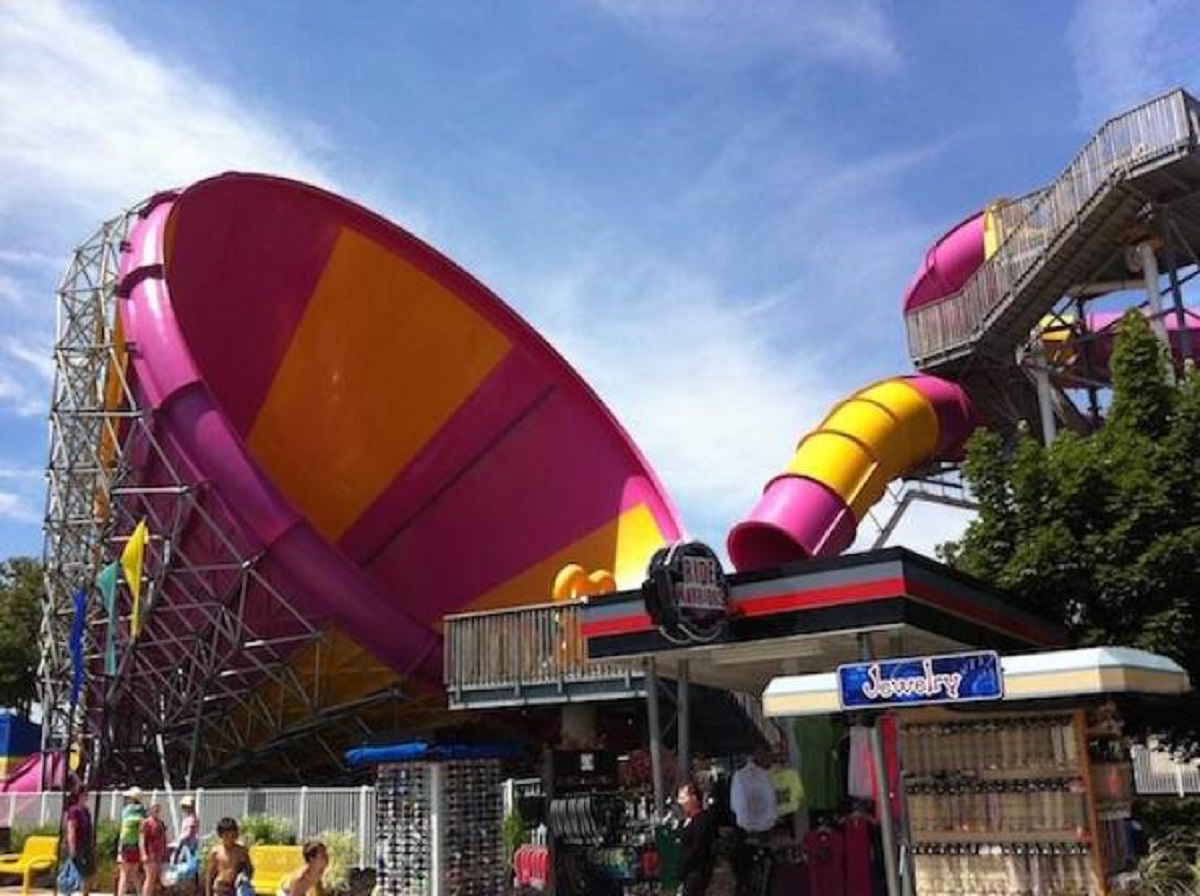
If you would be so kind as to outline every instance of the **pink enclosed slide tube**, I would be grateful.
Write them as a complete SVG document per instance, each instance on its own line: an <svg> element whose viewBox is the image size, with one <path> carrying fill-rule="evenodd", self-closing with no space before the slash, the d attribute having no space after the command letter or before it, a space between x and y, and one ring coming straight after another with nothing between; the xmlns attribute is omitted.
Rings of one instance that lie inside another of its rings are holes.
<svg viewBox="0 0 1200 896"><path fill-rule="evenodd" d="M802 439L786 472L772 479L747 519L733 527L726 547L737 569L763 568L805 558L840 554L853 543L859 524L871 506L881 499L888 482L911 469L937 459L956 459L979 422L969 399L958 385L929 375L892 378L869 386L837 405L818 427Z"/></svg>

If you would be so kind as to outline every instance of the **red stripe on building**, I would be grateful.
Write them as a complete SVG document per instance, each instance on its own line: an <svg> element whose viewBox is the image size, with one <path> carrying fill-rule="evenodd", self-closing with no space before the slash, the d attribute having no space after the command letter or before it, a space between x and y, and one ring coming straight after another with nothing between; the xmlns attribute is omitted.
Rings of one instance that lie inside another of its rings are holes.
<svg viewBox="0 0 1200 896"><path fill-rule="evenodd" d="M633 633L650 630L654 627L649 615L644 612L640 612L629 615L598 620L589 622L585 620L581 622L581 632L584 638Z"/></svg>
<svg viewBox="0 0 1200 896"><path fill-rule="evenodd" d="M762 596L735 601L733 605L733 613L737 616L755 617L788 612L864 602L884 598L904 596L904 580L900 577L891 578L809 590Z"/></svg>
<svg viewBox="0 0 1200 896"><path fill-rule="evenodd" d="M1034 644L1057 646L1064 642L1062 638L1053 636L1046 627L1007 614L1001 609L956 595L928 583L912 580L907 583L908 593L914 598L946 610L956 615L997 630L1008 632Z"/></svg>

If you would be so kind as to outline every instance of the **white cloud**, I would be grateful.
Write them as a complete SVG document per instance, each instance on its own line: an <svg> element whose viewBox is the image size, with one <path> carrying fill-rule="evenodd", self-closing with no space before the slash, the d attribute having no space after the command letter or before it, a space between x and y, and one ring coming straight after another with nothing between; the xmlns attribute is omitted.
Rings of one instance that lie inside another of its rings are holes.
<svg viewBox="0 0 1200 896"><path fill-rule="evenodd" d="M25 299L25 294L15 278L0 273L0 302L6 303L12 305L19 305L23 303ZM4 263L0 258L0 264Z"/></svg>
<svg viewBox="0 0 1200 896"><path fill-rule="evenodd" d="M842 0L838 3L815 0L800 4L774 0L759 0L753 3L731 3L724 0L661 0L652 3L641 0L599 0L599 5L635 31L663 45L675 47L699 64L711 65L715 61L744 59L773 54L793 55L798 59L829 61L882 70L895 68L902 59L882 6L872 0Z"/></svg>
<svg viewBox="0 0 1200 896"><path fill-rule="evenodd" d="M28 377L22 378L0 368L0 408L5 408L19 417L28 418L48 414L48 390L40 382L36 384L30 382Z"/></svg>
<svg viewBox="0 0 1200 896"><path fill-rule="evenodd" d="M1197 9L1191 0L1082 0L1076 8L1067 30L1067 42L1072 54L1081 99L1078 120L1084 130L1093 130L1105 119L1172 87L1194 83L1200 75L1200 66L1192 38L1193 29L1185 26L1188 21L1195 21Z"/></svg>
<svg viewBox="0 0 1200 896"><path fill-rule="evenodd" d="M109 24L82 6L49 2L0 4L0 131L0 213L28 200L75 205L107 215L147 194L230 168L269 170L317 182L329 180L267 111L248 107L198 73L139 50Z"/></svg>
<svg viewBox="0 0 1200 896"><path fill-rule="evenodd" d="M26 481L39 480L43 477L43 470L35 468L7 467L0 467L0 480L22 480Z"/></svg>
<svg viewBox="0 0 1200 896"><path fill-rule="evenodd" d="M63 260L47 253L25 248L0 248L0 264L16 267L35 268L52 268L56 270L61 269L64 265Z"/></svg>
<svg viewBox="0 0 1200 896"><path fill-rule="evenodd" d="M21 523L37 523L41 521L41 515L33 509L23 497L12 492L0 491L0 519Z"/></svg>
<svg viewBox="0 0 1200 896"><path fill-rule="evenodd" d="M28 344L9 337L5 344L5 348L10 356L25 364L40 376L45 386L49 386L53 379L55 367L50 345Z"/></svg>

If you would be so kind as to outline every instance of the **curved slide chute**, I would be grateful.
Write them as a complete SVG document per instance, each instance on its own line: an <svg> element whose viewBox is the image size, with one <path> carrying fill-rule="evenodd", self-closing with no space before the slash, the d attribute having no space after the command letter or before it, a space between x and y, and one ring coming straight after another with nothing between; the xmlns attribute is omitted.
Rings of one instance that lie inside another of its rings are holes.
<svg viewBox="0 0 1200 896"><path fill-rule="evenodd" d="M130 446L134 480L152 485L167 466L193 482L210 515L243 556L257 557L259 577L287 596L307 624L327 633L323 648L347 673L321 689L331 705L409 681L431 688L442 684L441 619L448 614L549 599L558 572L569 563L611 572L617 586L636 587L654 549L681 536L676 512L644 457L589 387L539 335L481 283L413 235L345 199L298 182L260 175L227 174L152 199L131 231L121 269L119 319L130 346L130 383L139 404L152 412L161 458ZM315 649L296 621L255 588L246 597L245 622L258 636L282 643L296 633L292 663L299 675L311 674ZM201 570L220 545L198 525L184 530L174 550ZM175 574L178 587L224 588L224 581L189 582L183 568ZM176 663L166 650L150 662Z"/></svg>
<svg viewBox="0 0 1200 896"><path fill-rule="evenodd" d="M853 543L858 526L870 507L882 498L888 482L933 460L959 460L966 441L981 421L968 395L958 384L926 374L885 380L866 388L837 405L821 425L802 440L786 472L772 479L749 516L730 531L727 551L738 570L760 568L812 557L840 554ZM902 296L905 313L959 291L1004 239L1003 212L1011 204L1000 200L954 226L932 245ZM1086 329L1070 316L1045 320L1041 337L1059 385L1065 388L1108 379L1112 342L1121 314L1107 312L1088 315ZM1174 355L1184 357L1188 341L1192 358L1200 358L1200 319L1188 311L1182 321L1170 314L1163 321Z"/></svg>
<svg viewBox="0 0 1200 896"><path fill-rule="evenodd" d="M929 461L959 457L967 438L979 422L965 392L956 384L931 376L917 375L884 380L865 388L837 405L821 424L802 439L786 471L770 481L747 519L733 527L727 545L730 558L738 569L762 568L809 557L839 554L852 544L859 524L870 507L882 497L889 481Z"/></svg>

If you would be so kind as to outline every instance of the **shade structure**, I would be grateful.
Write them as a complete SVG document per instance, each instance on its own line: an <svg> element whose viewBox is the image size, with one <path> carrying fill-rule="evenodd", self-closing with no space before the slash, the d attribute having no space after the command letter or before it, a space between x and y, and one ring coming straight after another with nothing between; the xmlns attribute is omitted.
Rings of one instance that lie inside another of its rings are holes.
<svg viewBox="0 0 1200 896"><path fill-rule="evenodd" d="M440 620L447 613L548 600L557 572L568 563L611 572L620 586L637 584L654 549L681 536L677 516L649 465L595 394L546 341L480 282L416 237L350 201L302 183L256 174L226 174L150 200L131 230L121 264L119 316L129 353L130 390L153 418L156 451L126 451L130 483L155 481L165 465L210 497L207 511L242 555L255 557L260 580L287 598L291 613L264 599L253 580L241 598L242 623L275 650L295 633L290 661L301 676L313 668L313 631L323 633L323 649L352 660L322 685L324 706L398 686L431 689L442 683ZM216 540L210 530L181 527L168 557L151 541L160 563L186 557L192 577L202 577ZM261 667L245 663L222 673L253 688ZM160 601L183 601L167 575ZM140 662L176 662L168 652ZM195 583L219 591L222 583Z"/></svg>

